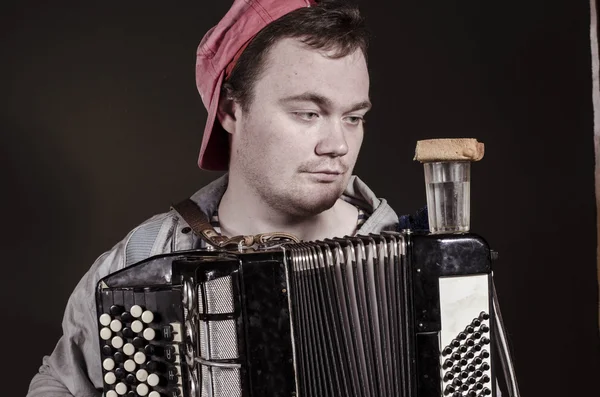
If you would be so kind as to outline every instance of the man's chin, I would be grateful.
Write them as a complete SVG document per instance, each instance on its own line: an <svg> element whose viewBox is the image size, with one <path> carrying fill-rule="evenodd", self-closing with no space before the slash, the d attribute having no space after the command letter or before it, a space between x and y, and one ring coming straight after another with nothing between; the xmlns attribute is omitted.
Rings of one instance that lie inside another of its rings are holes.
<svg viewBox="0 0 600 397"><path fill-rule="evenodd" d="M314 216L319 214L332 208L341 196L344 190L338 186L328 184L324 186L319 186L316 188L309 188L302 192L300 192L298 196L294 198L295 205L294 206L295 212L300 216Z"/></svg>

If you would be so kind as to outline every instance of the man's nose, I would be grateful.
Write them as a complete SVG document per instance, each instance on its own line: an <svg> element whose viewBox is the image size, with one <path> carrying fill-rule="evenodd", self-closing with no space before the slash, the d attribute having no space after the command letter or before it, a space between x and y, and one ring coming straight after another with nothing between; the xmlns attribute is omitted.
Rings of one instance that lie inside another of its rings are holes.
<svg viewBox="0 0 600 397"><path fill-rule="evenodd" d="M336 157L343 156L348 153L348 145L342 121L333 121L322 126L322 135L315 149L316 154L322 156L327 156Z"/></svg>

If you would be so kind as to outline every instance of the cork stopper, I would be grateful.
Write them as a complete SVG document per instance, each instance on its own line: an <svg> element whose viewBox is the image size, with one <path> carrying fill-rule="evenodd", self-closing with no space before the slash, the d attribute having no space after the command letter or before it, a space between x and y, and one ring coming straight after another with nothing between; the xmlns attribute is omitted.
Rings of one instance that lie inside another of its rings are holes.
<svg viewBox="0 0 600 397"><path fill-rule="evenodd" d="M484 155L484 144L478 141L474 138L451 138L447 139L433 139L417 141L414 160L418 161L422 163L426 162L449 161L478 161L482 159Z"/></svg>

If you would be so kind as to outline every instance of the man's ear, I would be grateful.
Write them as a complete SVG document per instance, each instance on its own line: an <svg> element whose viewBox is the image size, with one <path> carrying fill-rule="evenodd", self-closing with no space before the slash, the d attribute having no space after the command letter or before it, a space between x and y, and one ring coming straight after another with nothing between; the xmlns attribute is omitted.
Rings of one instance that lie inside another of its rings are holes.
<svg viewBox="0 0 600 397"><path fill-rule="evenodd" d="M222 96L219 100L219 105L217 111L217 118L220 123L225 130L230 134L234 134L236 130L237 122L237 111L239 106L236 101L228 97Z"/></svg>

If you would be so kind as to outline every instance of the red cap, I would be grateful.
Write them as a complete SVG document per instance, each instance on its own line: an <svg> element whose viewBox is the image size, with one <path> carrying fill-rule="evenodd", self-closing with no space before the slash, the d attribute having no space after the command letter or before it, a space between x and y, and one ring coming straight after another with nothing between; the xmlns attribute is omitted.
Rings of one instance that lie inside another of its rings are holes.
<svg viewBox="0 0 600 397"><path fill-rule="evenodd" d="M315 4L313 0L234 0L233 5L221 21L207 32L200 43L197 51L196 68L196 84L204 104L208 111L208 115L203 137L198 163L200 168L208 170L228 170L229 150L227 133L216 119L221 87L225 75L230 73L235 63L251 39L268 24L290 12L303 7L308 7Z"/></svg>

